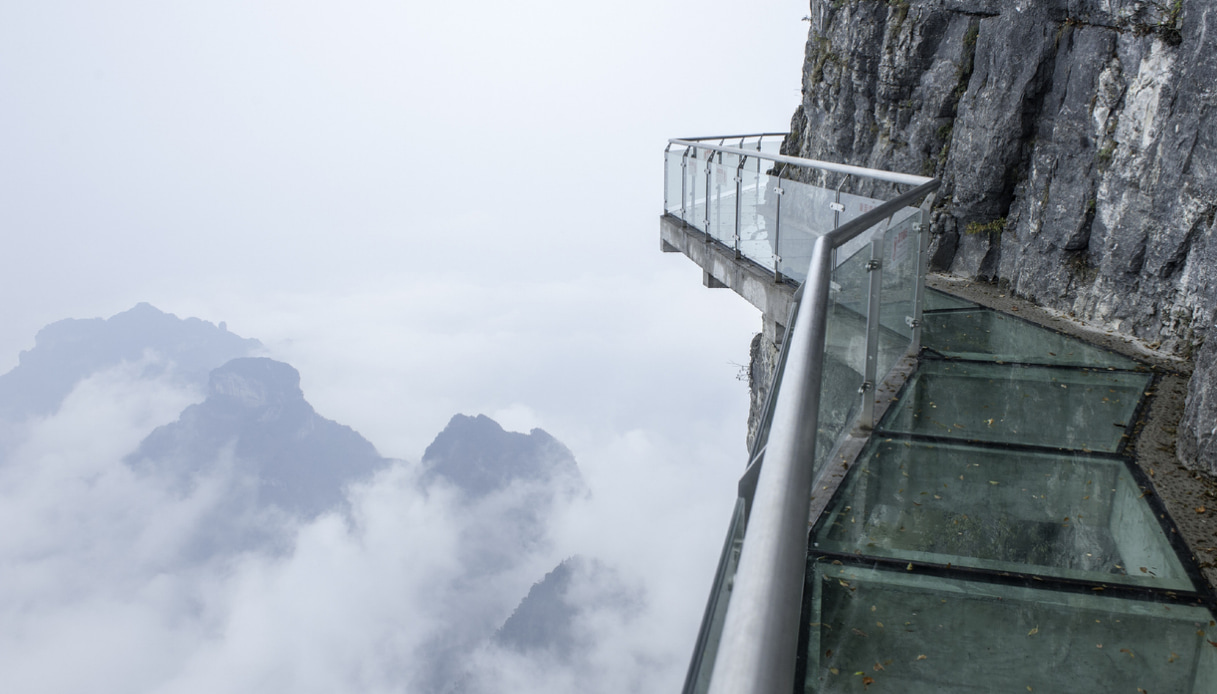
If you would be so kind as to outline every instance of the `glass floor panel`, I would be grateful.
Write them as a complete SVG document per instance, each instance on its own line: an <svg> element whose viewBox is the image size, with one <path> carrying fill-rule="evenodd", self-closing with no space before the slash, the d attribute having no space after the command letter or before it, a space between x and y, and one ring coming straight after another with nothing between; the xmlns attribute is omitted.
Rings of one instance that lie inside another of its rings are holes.
<svg viewBox="0 0 1217 694"><path fill-rule="evenodd" d="M923 311L934 311L947 309L968 308L978 308L977 304L941 291L926 287L926 290L923 301Z"/></svg>
<svg viewBox="0 0 1217 694"><path fill-rule="evenodd" d="M807 692L868 692L897 691L905 693L1051 692L1055 694L1138 692L1193 694L1217 689L1217 649L1208 643L1217 633L1212 614L1207 608L954 579L907 571L853 566L812 559L805 592L810 598L804 630Z"/></svg>
<svg viewBox="0 0 1217 694"><path fill-rule="evenodd" d="M1157 587L1190 592L1196 589L1166 538L1140 488L1121 460L1103 457L1005 450L964 444L935 444L918 441L873 439L818 526L812 545L816 550L1058 577L1095 582Z"/></svg>
<svg viewBox="0 0 1217 694"><path fill-rule="evenodd" d="M953 311L930 314L923 317L923 345L946 356L967 359L1046 364L1064 364L1093 367L1113 367L1123 369L1135 369L1140 365L1134 360L1083 342L1075 338L987 309L980 309L972 311Z"/></svg>
<svg viewBox="0 0 1217 694"><path fill-rule="evenodd" d="M884 430L930 436L1110 452L1116 452L1151 376L1145 373L1070 369L924 360L881 426Z"/></svg>

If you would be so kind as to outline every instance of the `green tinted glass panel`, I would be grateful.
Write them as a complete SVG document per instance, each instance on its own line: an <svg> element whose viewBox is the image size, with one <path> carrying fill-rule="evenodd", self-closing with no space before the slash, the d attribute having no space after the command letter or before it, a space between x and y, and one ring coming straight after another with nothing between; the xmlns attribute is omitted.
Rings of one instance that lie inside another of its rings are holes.
<svg viewBox="0 0 1217 694"><path fill-rule="evenodd" d="M868 286L866 264L869 257L869 247L862 247L853 256L846 259L833 271L826 324L826 338L817 433L816 458L817 467L822 463L840 438L845 434L860 410L861 398L859 389L864 379L866 331L865 317L857 313L852 307L864 297Z"/></svg>
<svg viewBox="0 0 1217 694"><path fill-rule="evenodd" d="M1113 371L1102 371L925 360L882 425L886 430L967 440L989 441L1110 452L1116 451L1145 388L1150 384L1150 374Z"/></svg>
<svg viewBox="0 0 1217 694"><path fill-rule="evenodd" d="M1103 582L1189 591L1195 590L1134 479L1120 459L1016 451L960 444L938 444L899 440L873 440L818 530L814 545L820 550Z"/></svg>
<svg viewBox="0 0 1217 694"><path fill-rule="evenodd" d="M995 311L979 309L974 311L955 311L936 313L924 316L923 344L947 356L970 359L1047 364L1062 364L1135 369L1140 365L1133 360L1083 342L1079 340Z"/></svg>
<svg viewBox="0 0 1217 694"><path fill-rule="evenodd" d="M1110 692L1143 692L1187 694L1217 691L1217 650L1207 642L1214 638L1213 615L1203 608L951 579L904 571L861 568L818 561L809 571L805 599L809 601L806 692L865 692L896 691L915 694L973 694L981 692L1051 692L1055 694L1106 694Z"/></svg>
<svg viewBox="0 0 1217 694"><path fill-rule="evenodd" d="M816 239L833 230L834 212L830 206L835 196L835 191L791 180L785 179L778 182L784 192L781 199L779 237L777 254L781 258L780 269L783 274L800 282L805 281Z"/></svg>

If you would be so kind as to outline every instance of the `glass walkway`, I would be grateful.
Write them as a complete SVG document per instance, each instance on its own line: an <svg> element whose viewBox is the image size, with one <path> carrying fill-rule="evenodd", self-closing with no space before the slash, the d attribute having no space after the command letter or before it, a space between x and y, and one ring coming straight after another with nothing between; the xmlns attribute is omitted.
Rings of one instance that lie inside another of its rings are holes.
<svg viewBox="0 0 1217 694"><path fill-rule="evenodd" d="M1217 631L1204 583L1148 481L1124 451L1152 374L1134 361L1049 330L930 291L925 316L921 361L810 533L798 678L813 692L860 692L886 681L906 692L1217 692Z"/></svg>
<svg viewBox="0 0 1217 694"><path fill-rule="evenodd" d="M802 285L762 424L745 474L685 687L685 692L1070 692L1217 692L1217 602L1153 488L1130 455L1130 443L1155 375L1135 360L924 286L928 212L937 181L777 156L768 135L706 140L673 140L667 151L665 220L772 272L774 281Z"/></svg>

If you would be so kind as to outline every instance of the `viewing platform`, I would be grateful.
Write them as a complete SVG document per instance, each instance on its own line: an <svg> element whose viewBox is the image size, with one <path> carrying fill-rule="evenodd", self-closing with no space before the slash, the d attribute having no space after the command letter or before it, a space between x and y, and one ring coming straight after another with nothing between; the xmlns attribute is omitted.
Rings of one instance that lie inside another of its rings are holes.
<svg viewBox="0 0 1217 694"><path fill-rule="evenodd" d="M1157 375L1137 360L926 286L928 216L939 181L777 155L778 135L674 139L665 152L665 207L660 229L662 250L683 252L702 267L705 285L731 287L764 312L767 332L782 348L764 416L739 487L739 494L684 692L895 692L1217 692L1217 600L1130 446Z"/></svg>

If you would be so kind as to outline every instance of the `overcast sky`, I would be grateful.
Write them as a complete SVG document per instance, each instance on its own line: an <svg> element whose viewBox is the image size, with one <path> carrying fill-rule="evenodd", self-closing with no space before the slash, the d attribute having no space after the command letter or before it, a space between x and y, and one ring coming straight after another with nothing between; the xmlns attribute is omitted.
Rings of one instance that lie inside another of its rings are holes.
<svg viewBox="0 0 1217 694"><path fill-rule="evenodd" d="M601 3L547 1L442 3L213 0L206 2L41 0L0 4L0 226L6 246L0 257L0 284L9 298L0 332L0 372L10 369L41 326L60 318L110 316L144 300L166 311L226 324L301 370L304 394L322 415L356 428L385 455L414 461L454 412L489 414L510 429L544 428L572 448L600 506L574 519L565 543L624 565L664 607L653 619L678 622L668 646L683 661L662 676L680 678L694 634L743 463L747 389L736 378L761 317L735 294L700 287L700 270L682 256L658 253L658 222L662 201L662 151L668 137L784 130L797 103L806 28L804 3L647 0ZM180 397L161 394L144 403L179 403Z"/></svg>

